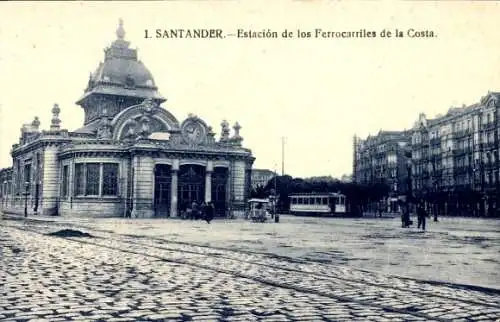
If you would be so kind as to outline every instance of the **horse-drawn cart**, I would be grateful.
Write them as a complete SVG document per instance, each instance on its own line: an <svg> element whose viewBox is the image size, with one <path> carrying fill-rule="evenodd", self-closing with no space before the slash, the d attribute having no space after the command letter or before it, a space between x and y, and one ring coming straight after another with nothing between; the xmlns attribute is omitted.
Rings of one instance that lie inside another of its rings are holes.
<svg viewBox="0 0 500 322"><path fill-rule="evenodd" d="M270 212L269 214L268 208L270 204L268 199L259 199L255 198L248 200L248 208L245 218L254 222L264 222L268 221L271 217Z"/></svg>

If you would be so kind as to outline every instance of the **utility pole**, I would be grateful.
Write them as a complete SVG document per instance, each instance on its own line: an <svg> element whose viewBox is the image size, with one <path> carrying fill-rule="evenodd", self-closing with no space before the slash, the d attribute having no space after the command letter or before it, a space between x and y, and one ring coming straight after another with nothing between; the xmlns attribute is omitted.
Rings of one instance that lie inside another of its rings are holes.
<svg viewBox="0 0 500 322"><path fill-rule="evenodd" d="M274 174L275 174L274 181L274 187L273 206L273 214L275 222L276 223L280 222L279 221L279 216L277 213L277 204L278 200L277 185L277 170L275 165L275 169Z"/></svg>
<svg viewBox="0 0 500 322"><path fill-rule="evenodd" d="M281 175L284 176L284 149L285 141L285 137L280 138L282 139L282 164Z"/></svg>

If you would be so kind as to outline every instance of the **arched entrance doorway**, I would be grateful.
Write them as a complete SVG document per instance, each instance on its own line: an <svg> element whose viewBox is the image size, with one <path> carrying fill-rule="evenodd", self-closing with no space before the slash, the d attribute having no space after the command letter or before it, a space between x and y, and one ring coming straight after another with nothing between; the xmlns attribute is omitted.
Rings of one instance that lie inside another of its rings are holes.
<svg viewBox="0 0 500 322"><path fill-rule="evenodd" d="M190 207L193 201L194 201L200 204L205 200L205 168L204 166L188 164L189 165L181 165L179 169L178 182L178 206L181 211L185 211L188 206Z"/></svg>
<svg viewBox="0 0 500 322"><path fill-rule="evenodd" d="M211 195L212 201L214 205L215 211L215 215L219 217L226 217L227 206L226 189L228 174L228 169L224 167L215 167L212 174L212 188Z"/></svg>
<svg viewBox="0 0 500 322"><path fill-rule="evenodd" d="M155 217L170 217L171 192L171 165L160 164L155 166L155 178L154 209Z"/></svg>

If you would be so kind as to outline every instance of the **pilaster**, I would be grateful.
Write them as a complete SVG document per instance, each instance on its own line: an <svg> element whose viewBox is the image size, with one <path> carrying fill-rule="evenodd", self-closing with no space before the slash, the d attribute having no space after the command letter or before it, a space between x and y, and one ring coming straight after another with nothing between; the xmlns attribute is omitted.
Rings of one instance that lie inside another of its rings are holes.
<svg viewBox="0 0 500 322"><path fill-rule="evenodd" d="M178 215L178 177L179 165L179 161L180 160L176 159L172 161L171 186L171 201L170 216L173 217L177 217Z"/></svg>
<svg viewBox="0 0 500 322"><path fill-rule="evenodd" d="M134 194L133 198L134 202L134 207L132 216L138 218L151 218L154 216L153 205L153 197L154 175L154 162L152 157L148 156L134 156Z"/></svg>
<svg viewBox="0 0 500 322"><path fill-rule="evenodd" d="M211 183L212 183L213 161L208 161L206 168L205 183L205 202L207 203L211 201L211 197L212 187Z"/></svg>
<svg viewBox="0 0 500 322"><path fill-rule="evenodd" d="M231 170L232 184L233 189L232 193L233 197L232 208L232 215L235 217L244 217L245 203L245 161L235 160L233 166Z"/></svg>
<svg viewBox="0 0 500 322"><path fill-rule="evenodd" d="M49 146L45 148L43 160L44 160L43 171L43 197L41 202L42 206L42 211L43 215L56 215L58 212L58 200L59 178L59 174L58 168L59 164L57 158L57 146Z"/></svg>

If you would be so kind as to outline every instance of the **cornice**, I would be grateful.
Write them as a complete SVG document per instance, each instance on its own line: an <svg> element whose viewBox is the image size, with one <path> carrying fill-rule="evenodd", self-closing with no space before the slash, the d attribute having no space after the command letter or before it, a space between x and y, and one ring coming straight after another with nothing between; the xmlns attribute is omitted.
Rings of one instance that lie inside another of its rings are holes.
<svg viewBox="0 0 500 322"><path fill-rule="evenodd" d="M31 152L40 148L51 146L55 146L57 147L69 142L71 142L71 140L67 138L51 138L41 137L34 141L27 143L23 145L13 145L13 148L11 150L11 155L14 157L22 154Z"/></svg>

